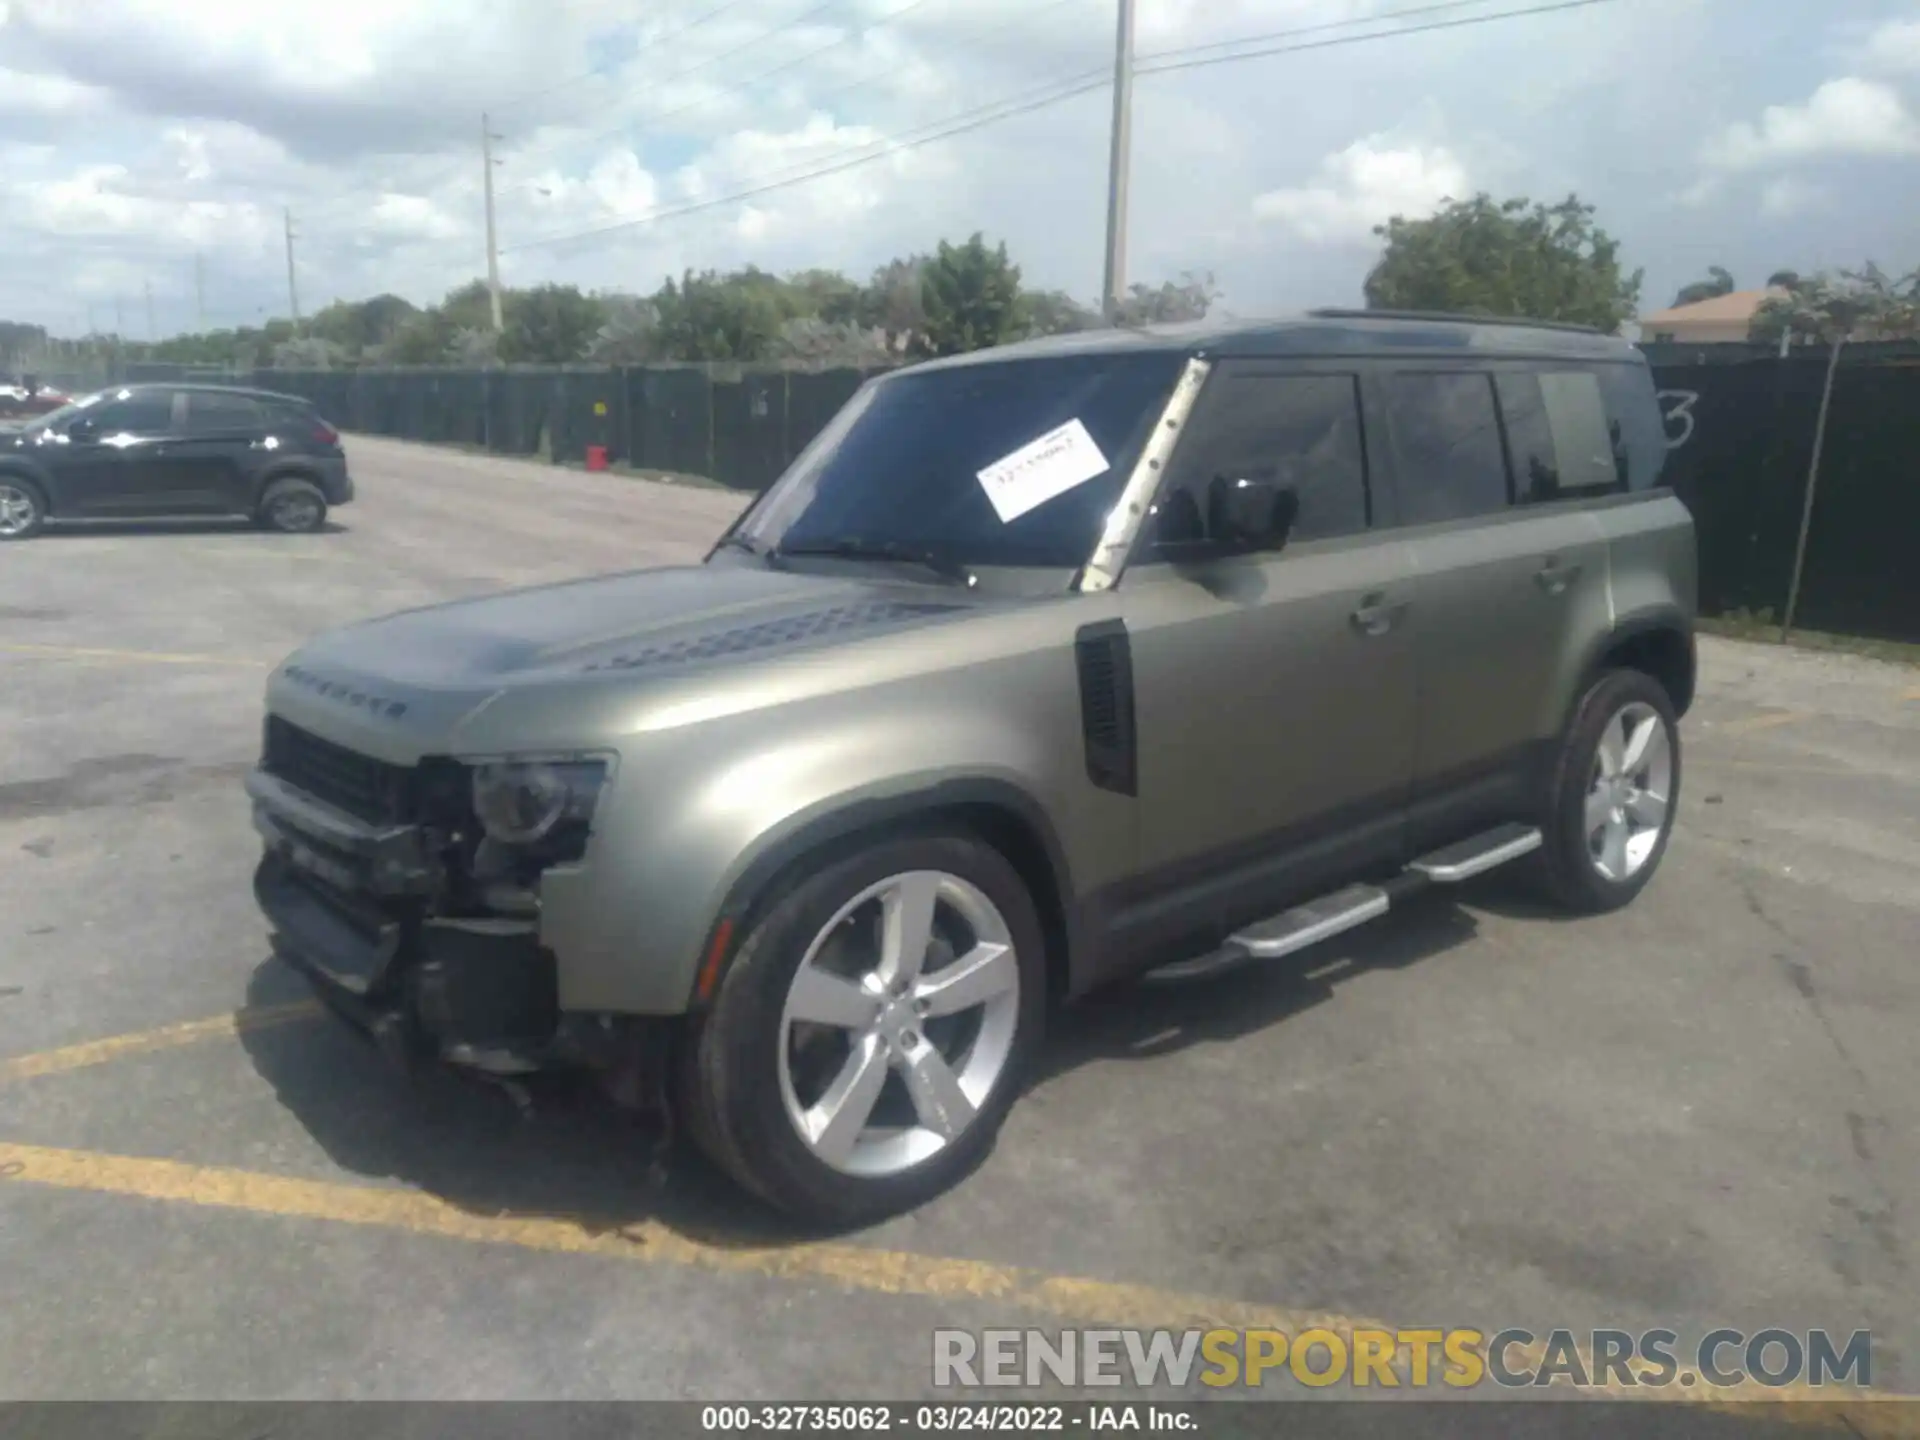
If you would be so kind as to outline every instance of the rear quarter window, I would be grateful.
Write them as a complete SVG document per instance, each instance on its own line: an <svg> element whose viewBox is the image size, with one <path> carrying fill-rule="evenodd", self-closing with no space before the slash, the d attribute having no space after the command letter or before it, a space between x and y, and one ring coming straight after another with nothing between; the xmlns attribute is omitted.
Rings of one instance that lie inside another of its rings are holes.
<svg viewBox="0 0 1920 1440"><path fill-rule="evenodd" d="M317 412L306 406L292 403L274 402L266 406L266 423L269 429L284 432L311 428L319 422L320 418Z"/></svg>
<svg viewBox="0 0 1920 1440"><path fill-rule="evenodd" d="M1640 366L1610 364L1555 366L1499 373L1496 383L1506 434L1517 503L1523 504L1648 489L1658 484L1667 449L1649 373Z"/></svg>
<svg viewBox="0 0 1920 1440"><path fill-rule="evenodd" d="M1615 450L1617 463L1625 467L1627 488L1638 493L1664 485L1668 451L1667 435L1656 395L1656 388L1650 367L1643 362L1606 364L1593 367L1600 385L1610 439Z"/></svg>
<svg viewBox="0 0 1920 1440"><path fill-rule="evenodd" d="M1599 379L1591 370L1582 368L1501 373L1496 379L1517 501L1524 504L1625 490L1628 477L1624 455L1611 437Z"/></svg>

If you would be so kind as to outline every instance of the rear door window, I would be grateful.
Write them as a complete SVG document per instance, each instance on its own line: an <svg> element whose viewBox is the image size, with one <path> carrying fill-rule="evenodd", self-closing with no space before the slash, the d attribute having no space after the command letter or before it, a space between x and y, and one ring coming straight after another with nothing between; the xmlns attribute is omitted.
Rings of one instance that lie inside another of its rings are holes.
<svg viewBox="0 0 1920 1440"><path fill-rule="evenodd" d="M1509 503L1508 480L1491 374L1462 370L1426 372L1396 371L1383 377L1388 417L1396 455L1401 519L1404 524L1419 525L1480 516L1506 509Z"/></svg>
<svg viewBox="0 0 1920 1440"><path fill-rule="evenodd" d="M186 433L198 435L255 431L262 427L262 413L258 404L250 397L216 392L191 392L187 394Z"/></svg>

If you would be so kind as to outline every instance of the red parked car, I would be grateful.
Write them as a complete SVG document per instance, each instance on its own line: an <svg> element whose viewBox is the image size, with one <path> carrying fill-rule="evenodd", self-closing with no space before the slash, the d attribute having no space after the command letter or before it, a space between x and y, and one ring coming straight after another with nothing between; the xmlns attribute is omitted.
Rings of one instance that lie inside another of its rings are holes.
<svg viewBox="0 0 1920 1440"><path fill-rule="evenodd" d="M55 389L39 384L35 377L28 376L18 383L0 385L0 418L29 418L48 413L69 403L71 397Z"/></svg>

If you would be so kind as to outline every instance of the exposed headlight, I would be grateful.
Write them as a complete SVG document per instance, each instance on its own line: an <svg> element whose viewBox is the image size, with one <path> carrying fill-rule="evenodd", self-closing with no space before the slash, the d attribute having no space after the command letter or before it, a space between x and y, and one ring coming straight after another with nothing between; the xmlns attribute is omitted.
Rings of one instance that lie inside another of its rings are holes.
<svg viewBox="0 0 1920 1440"><path fill-rule="evenodd" d="M565 826L589 824L607 775L607 762L595 758L551 761L480 762L473 771L472 794L474 810L488 837L503 844L521 846L537 844Z"/></svg>

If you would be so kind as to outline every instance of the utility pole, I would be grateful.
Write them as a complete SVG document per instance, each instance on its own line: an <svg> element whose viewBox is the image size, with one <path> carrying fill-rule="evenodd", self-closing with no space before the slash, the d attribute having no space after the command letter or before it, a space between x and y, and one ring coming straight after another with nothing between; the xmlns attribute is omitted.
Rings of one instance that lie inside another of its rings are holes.
<svg viewBox="0 0 1920 1440"><path fill-rule="evenodd" d="M492 154L492 143L497 137L491 131L488 117L483 111L481 128L487 271L492 327L497 335L503 330L503 311L498 262L493 171L496 164Z"/></svg>
<svg viewBox="0 0 1920 1440"><path fill-rule="evenodd" d="M157 342L157 335L151 281L144 282L144 294L146 317L149 343Z"/></svg>
<svg viewBox="0 0 1920 1440"><path fill-rule="evenodd" d="M196 309L196 329L203 334L206 330L204 259L202 254L196 250L194 257L194 274Z"/></svg>
<svg viewBox="0 0 1920 1440"><path fill-rule="evenodd" d="M115 317L116 321L115 336L116 340L123 340L125 335L124 301L123 297L116 295L114 302Z"/></svg>
<svg viewBox="0 0 1920 1440"><path fill-rule="evenodd" d="M1135 0L1117 0L1118 13L1113 91L1113 104L1103 306L1109 323L1116 322L1125 291L1126 243L1134 37Z"/></svg>
<svg viewBox="0 0 1920 1440"><path fill-rule="evenodd" d="M293 218L289 207L284 213L287 275L292 324L297 334L300 324L300 314L295 263Z"/></svg>
<svg viewBox="0 0 1920 1440"><path fill-rule="evenodd" d="M95 311L95 306L93 302L87 302L87 332L90 339L98 336L98 328Z"/></svg>

